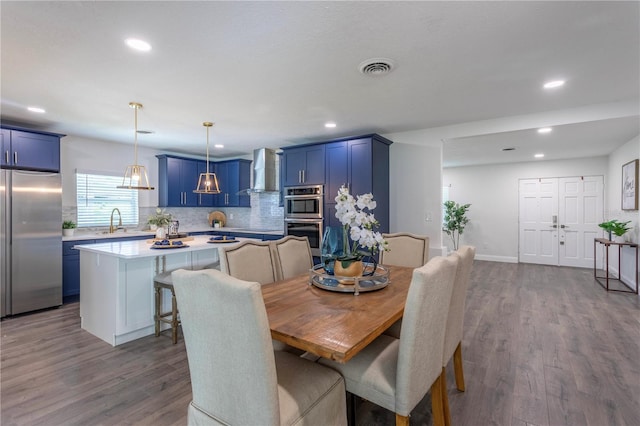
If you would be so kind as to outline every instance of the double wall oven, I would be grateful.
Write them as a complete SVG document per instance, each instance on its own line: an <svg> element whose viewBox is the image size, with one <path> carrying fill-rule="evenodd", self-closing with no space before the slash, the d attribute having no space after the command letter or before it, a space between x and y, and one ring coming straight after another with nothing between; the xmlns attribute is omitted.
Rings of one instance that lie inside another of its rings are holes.
<svg viewBox="0 0 640 426"><path fill-rule="evenodd" d="M285 234L298 236L307 237L309 241L313 256L320 256L321 241L323 233L323 185L309 185L307 186L293 186L284 188L284 208Z"/></svg>

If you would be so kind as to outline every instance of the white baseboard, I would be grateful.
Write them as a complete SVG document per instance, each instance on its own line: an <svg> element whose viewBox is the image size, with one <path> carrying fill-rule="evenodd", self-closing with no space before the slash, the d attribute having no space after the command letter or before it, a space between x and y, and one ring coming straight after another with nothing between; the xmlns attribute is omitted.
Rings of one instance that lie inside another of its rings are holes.
<svg viewBox="0 0 640 426"><path fill-rule="evenodd" d="M475 259L479 260L488 261L507 263L518 263L518 257L504 256L484 255L480 254L476 254Z"/></svg>

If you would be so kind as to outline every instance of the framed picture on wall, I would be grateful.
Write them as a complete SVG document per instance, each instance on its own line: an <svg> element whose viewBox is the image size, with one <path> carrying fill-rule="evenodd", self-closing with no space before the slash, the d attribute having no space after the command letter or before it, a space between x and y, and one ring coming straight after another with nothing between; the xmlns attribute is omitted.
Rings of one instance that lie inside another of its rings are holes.
<svg viewBox="0 0 640 426"><path fill-rule="evenodd" d="M639 160L637 159L622 165L622 210L638 210L638 188L637 184L638 178L638 166Z"/></svg>

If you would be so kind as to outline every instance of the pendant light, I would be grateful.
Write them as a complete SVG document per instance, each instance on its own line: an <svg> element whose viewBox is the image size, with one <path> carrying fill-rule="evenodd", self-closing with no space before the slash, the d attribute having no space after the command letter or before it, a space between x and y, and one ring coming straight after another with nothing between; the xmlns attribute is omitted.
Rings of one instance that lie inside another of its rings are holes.
<svg viewBox="0 0 640 426"><path fill-rule="evenodd" d="M203 124L206 128L207 141L206 156L206 173L200 173L197 188L192 192L202 194L218 194L221 192L219 188L218 182L215 173L209 173L209 128L213 126L213 123L209 122L203 122Z"/></svg>
<svg viewBox="0 0 640 426"><path fill-rule="evenodd" d="M134 124L135 128L134 135L134 165L128 165L125 171L122 185L116 187L118 188L123 189L148 190L154 190L155 188L150 186L149 180L145 166L139 165L137 159L137 146L138 124L138 116L137 118L138 109L142 109L143 105L135 102L130 102L129 106L134 109L134 113L135 119Z"/></svg>

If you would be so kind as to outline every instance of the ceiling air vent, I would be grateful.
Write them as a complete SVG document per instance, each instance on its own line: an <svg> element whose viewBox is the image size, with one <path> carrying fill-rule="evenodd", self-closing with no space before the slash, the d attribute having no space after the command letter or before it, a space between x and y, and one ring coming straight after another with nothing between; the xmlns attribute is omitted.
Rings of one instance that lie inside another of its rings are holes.
<svg viewBox="0 0 640 426"><path fill-rule="evenodd" d="M393 70L395 64L392 60L384 58L372 58L374 59L369 59L363 62L359 65L359 69L362 74L373 76L380 76L385 75L389 73Z"/></svg>

